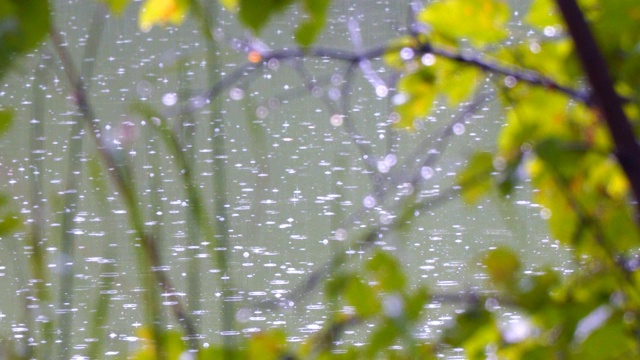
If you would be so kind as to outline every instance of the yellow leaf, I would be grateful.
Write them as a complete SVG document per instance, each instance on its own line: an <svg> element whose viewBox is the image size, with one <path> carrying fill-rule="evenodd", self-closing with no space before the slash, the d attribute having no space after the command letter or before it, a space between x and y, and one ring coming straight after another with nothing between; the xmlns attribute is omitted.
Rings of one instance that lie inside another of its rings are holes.
<svg viewBox="0 0 640 360"><path fill-rule="evenodd" d="M154 25L159 25L163 26L169 24L169 23L177 25L182 23L189 9L189 0L146 0L142 6L139 13L138 25L141 30L145 32L149 31Z"/></svg>
<svg viewBox="0 0 640 360"><path fill-rule="evenodd" d="M236 11L238 7L239 0L219 0L220 4L226 9L229 11Z"/></svg>
<svg viewBox="0 0 640 360"><path fill-rule="evenodd" d="M102 2L106 4L113 13L118 14L122 14L122 13L128 5L130 1L128 0L101 0Z"/></svg>
<svg viewBox="0 0 640 360"><path fill-rule="evenodd" d="M464 38L475 46L483 46L499 42L507 38L507 22L510 16L507 2L503 0L448 0L450 1L432 2L426 6L419 16L419 20L430 26L432 30L432 38L449 45L455 45Z"/></svg>
<svg viewBox="0 0 640 360"><path fill-rule="evenodd" d="M397 105L396 109L400 117L400 121L395 125L401 128L409 129L413 128L414 120L421 117L428 115L431 110L436 94L436 89L434 85L436 81L436 75L430 67L421 67L417 71L406 76L400 80L398 85L399 93L403 95L404 99L401 103Z"/></svg>
<svg viewBox="0 0 640 360"><path fill-rule="evenodd" d="M486 267L487 272L491 279L496 285L507 286L513 285L513 282L517 276L518 271L521 265L518 257L514 251L505 247L499 247L493 250L492 250L486 254L483 260L483 263Z"/></svg>

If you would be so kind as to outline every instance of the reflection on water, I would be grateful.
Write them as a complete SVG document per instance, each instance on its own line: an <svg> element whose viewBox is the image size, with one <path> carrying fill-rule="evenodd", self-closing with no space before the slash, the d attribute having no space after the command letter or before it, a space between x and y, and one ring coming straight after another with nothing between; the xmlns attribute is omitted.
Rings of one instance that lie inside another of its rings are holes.
<svg viewBox="0 0 640 360"><path fill-rule="evenodd" d="M134 164L139 200L145 212L145 226L158 233L163 265L150 270L165 273L179 290L161 295L167 314L176 297L189 302L204 342L218 341L220 336L246 335L274 327L286 327L294 343L321 329L330 307L320 291L301 298L294 296L297 286L338 252L346 253L355 265L369 253L353 242L374 226L391 224L397 215L399 201L415 194L418 199L436 198L452 186L456 174L472 151L490 148L501 123L500 110L489 102L476 113L452 124L453 137L446 146L438 147L443 126L460 117L460 109L437 108L435 117L419 124L420 132L399 132L392 127L391 90L383 85L389 76L379 60L366 64L375 78L356 78L350 92L348 114L332 112L325 102L343 100L344 67L323 58L298 62L270 61L264 70L243 77L220 98L225 128L226 154L217 156L212 144L218 133L210 130L210 111L201 95L211 84L206 83L207 62L194 24L139 33L131 21L137 2L126 16L108 19L97 59L91 81L91 99L109 142ZM73 351L79 352L95 341L85 327L93 313L96 291L110 298L104 356L126 354L138 340L142 323L141 304L148 289L141 288L128 214L117 190L92 169L97 157L88 139L77 154L80 170L73 172L67 155L78 135L71 134L76 123L72 97L54 59L46 60L52 69L41 86L46 98L42 148L29 148L34 79L31 68L50 55L43 49L28 57L28 64L0 89L0 101L17 109L20 117L9 137L0 144L2 189L12 194L28 224L35 220L37 205L45 211L43 234L51 285L55 289L73 267L73 303L57 304L54 313L73 313ZM436 293L455 294L481 289L486 278L478 265L478 253L505 243L527 255L528 271L543 263L563 268L567 258L545 232L540 207L529 201L528 189L520 189L507 200L488 199L471 208L454 196L442 206L417 210L409 228L380 238L375 245L399 255L413 280L425 283ZM192 95L190 105L198 110L185 119L171 118L181 129L194 165L196 185L205 195L207 207L213 207L212 181L218 174L211 164L223 160L228 178L225 208L229 218L215 220L228 225L230 273L223 273L213 263L208 241L195 232L176 160L165 148L152 126L131 113L128 105L136 101L151 105L168 114L178 108L184 92ZM391 2L352 4L336 2L328 32L319 43L351 50L346 22L358 20L364 48L404 32L405 12ZM29 328L11 308L21 306L21 293L31 286L18 262L32 254L25 231L0 243L0 282L5 290L0 321L19 340ZM57 1L57 19L72 53L79 59L85 47L93 6L91 1ZM237 50L243 35L229 14L223 13L215 31L221 43L219 76L226 76L246 62L246 54ZM437 335L451 318L453 306L436 300L426 307L426 320L415 336L426 339ZM281 35L290 26L283 17L264 34L264 45L276 49L292 44L289 38ZM220 331L219 302L236 303L238 331ZM71 257L60 241L65 212L74 214L68 232L75 244ZM33 204L29 176L40 178L42 204ZM347 331L344 341L357 343L370 329L366 325ZM505 313L505 322L515 336L521 334L518 315ZM39 156L44 172L31 175L30 152ZM218 279L231 280L236 288L224 300ZM190 285L198 288L199 299L187 299ZM387 312L398 310L393 298L384 301ZM192 284L194 268L198 273L196 286ZM70 193L76 197L74 203L67 203ZM489 82L483 91L491 95Z"/></svg>

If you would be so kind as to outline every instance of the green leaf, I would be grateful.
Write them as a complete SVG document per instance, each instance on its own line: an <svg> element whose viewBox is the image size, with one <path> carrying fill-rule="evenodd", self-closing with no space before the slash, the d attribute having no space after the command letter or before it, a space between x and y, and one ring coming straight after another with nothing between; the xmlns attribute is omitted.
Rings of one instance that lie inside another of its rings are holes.
<svg viewBox="0 0 640 360"><path fill-rule="evenodd" d="M239 0L219 0L219 2L223 7L229 11L236 11L239 5Z"/></svg>
<svg viewBox="0 0 640 360"><path fill-rule="evenodd" d="M213 344L213 345L206 348L201 348L198 355L198 360L216 360L228 358L235 359L249 359L247 352L245 348L240 346L236 347L231 347L223 345L217 345Z"/></svg>
<svg viewBox="0 0 640 360"><path fill-rule="evenodd" d="M425 305L429 299L429 293L427 289L423 286L419 286L412 294L408 295L405 301L405 317L410 321L417 321Z"/></svg>
<svg viewBox="0 0 640 360"><path fill-rule="evenodd" d="M414 121L418 118L426 116L431 110L436 94L436 87L434 86L436 79L435 73L431 67L420 67L417 71L406 76L401 79L398 84L398 89L400 94L405 97L404 102L398 105L396 109L400 116L400 120L396 125L402 128L414 128Z"/></svg>
<svg viewBox="0 0 640 360"><path fill-rule="evenodd" d="M515 281L518 276L518 272L520 269L520 260L513 250L503 247L499 247L489 252L484 256L483 263L486 268L487 273L494 284L508 288L513 286Z"/></svg>
<svg viewBox="0 0 640 360"><path fill-rule="evenodd" d="M144 326L138 330L139 336L141 338L142 348L134 354L133 359L138 360L148 360L157 359L157 355L159 351L158 344L154 341L158 340L162 341L163 349L166 359L177 359L186 351L186 347L180 332L172 330L166 330L156 335L161 339L156 339L151 328L147 326Z"/></svg>
<svg viewBox="0 0 640 360"><path fill-rule="evenodd" d="M364 283L364 281L358 277L354 276L350 278L350 280L346 289L345 295L348 303L355 308L357 314L362 318L367 318L381 312L381 305L377 294L369 284Z"/></svg>
<svg viewBox="0 0 640 360"><path fill-rule="evenodd" d="M482 73L478 68L445 59L439 59L435 66L438 73L437 77L438 81L437 84L438 91L448 99L449 106L453 107L466 100L474 91Z"/></svg>
<svg viewBox="0 0 640 360"><path fill-rule="evenodd" d="M580 165L581 159L585 156L588 146L581 143L571 142L554 137L550 137L541 141L536 145L535 150L536 155L550 167L559 173L568 177L575 173L576 168Z"/></svg>
<svg viewBox="0 0 640 360"><path fill-rule="evenodd" d="M274 329L265 332L261 332L251 337L248 343L247 352L248 359L263 360L278 360L286 357L285 354L287 347L286 334L280 329Z"/></svg>
<svg viewBox="0 0 640 360"><path fill-rule="evenodd" d="M506 118L507 125L502 130L498 138L499 153L508 160L520 154L524 145L528 148L547 138L554 137L575 141L581 133L570 120L568 109L570 105L566 96L546 89L524 85L520 85L508 91L504 103L507 107ZM586 134L589 126L579 125L584 127L584 133ZM586 121L585 114L581 117L581 121Z"/></svg>
<svg viewBox="0 0 640 360"><path fill-rule="evenodd" d="M368 344L365 350L366 358L370 359L374 359L378 353L382 350L387 348L393 344L396 340L400 334L398 327L393 323L389 321L385 321L384 323L377 325L373 333L368 340Z"/></svg>
<svg viewBox="0 0 640 360"><path fill-rule="evenodd" d="M559 189L553 181L553 179L547 171L547 176L538 175L535 182L536 186L540 189L535 199L546 208L545 210L548 214L548 221L551 234L560 241L566 244L576 245L576 240L581 240L574 237L579 233L577 229L583 223L572 206L567 200L567 192ZM531 167L540 168L544 168L541 161L534 161ZM544 172L545 170L535 171L538 172Z"/></svg>
<svg viewBox="0 0 640 360"><path fill-rule="evenodd" d="M185 342L182 339L182 334L178 331L166 330L160 335L164 336L164 340L163 338L166 354L168 359L179 359L182 354L187 350Z"/></svg>
<svg viewBox="0 0 640 360"><path fill-rule="evenodd" d="M22 221L17 212L10 212L0 217L0 237L9 235L13 233L22 225Z"/></svg>
<svg viewBox="0 0 640 360"><path fill-rule="evenodd" d="M328 10L330 4L330 0L302 0L302 6L308 18L299 26L295 33L295 39L298 44L304 47L311 45L315 40L325 26L327 10Z"/></svg>
<svg viewBox="0 0 640 360"><path fill-rule="evenodd" d="M0 78L4 75L14 60L16 56L27 52L34 48L43 40L49 29L50 15L50 5L48 0L5 0L0 2L0 42Z"/></svg>
<svg viewBox="0 0 640 360"><path fill-rule="evenodd" d="M101 0L101 2L105 3L114 14L122 14L122 13L130 3L130 0Z"/></svg>
<svg viewBox="0 0 640 360"><path fill-rule="evenodd" d="M575 357L584 360L615 359L630 358L635 357L631 355L637 353L637 344L634 333L628 330L625 325L625 321L621 317L619 313L615 316L611 318L604 324L596 329L585 339L577 345L577 349Z"/></svg>
<svg viewBox="0 0 640 360"><path fill-rule="evenodd" d="M283 11L288 6L294 2L294 0L239 0L239 17L241 21L255 32L259 32L268 22L271 17Z"/></svg>
<svg viewBox="0 0 640 360"><path fill-rule="evenodd" d="M550 294L554 287L558 285L560 279L558 273L548 270L538 275L527 276L519 282L519 289L517 293L513 294L517 299L517 304L529 312L534 313L540 310L543 312L551 300Z"/></svg>
<svg viewBox="0 0 640 360"><path fill-rule="evenodd" d="M336 300L340 296L343 294L350 280L351 274L347 274L342 272L337 274L330 278L326 280L324 284L325 290L324 292L328 300L332 302Z"/></svg>
<svg viewBox="0 0 640 360"><path fill-rule="evenodd" d="M4 193L0 193L0 210L2 214L0 217L0 237L9 235L15 232L22 224L22 220L17 211L10 210L10 206L11 200L10 196Z"/></svg>
<svg viewBox="0 0 640 360"><path fill-rule="evenodd" d="M383 251L377 251L371 259L367 262L366 267L374 276L375 280L379 282L382 291L387 292L399 292L403 291L406 285L406 277L401 265L396 258L387 252Z"/></svg>
<svg viewBox="0 0 640 360"><path fill-rule="evenodd" d="M295 41L300 45L304 47L311 45L316 38L324 26L314 21L309 20L302 23L295 32Z"/></svg>
<svg viewBox="0 0 640 360"><path fill-rule="evenodd" d="M558 83L566 85L575 84L573 87L579 87L578 82L583 79L582 69L578 60L575 54L573 43L569 37L553 38L546 38L533 38L529 41L525 41L515 46L506 47L496 52L496 57L503 61L510 63L514 63L521 67L536 71Z"/></svg>
<svg viewBox="0 0 640 360"><path fill-rule="evenodd" d="M0 111L0 137L4 136L10 128L13 122L13 113L11 110L3 109L1 110Z"/></svg>
<svg viewBox="0 0 640 360"><path fill-rule="evenodd" d="M506 166L501 172L500 178L498 180L498 189L501 195L504 196L511 194L514 189L521 179L521 176L519 176L519 170L522 164L523 156L522 152L518 153L510 159L506 160L502 157L498 159L506 162Z"/></svg>
<svg viewBox="0 0 640 360"><path fill-rule="evenodd" d="M640 3L635 0L620 0L613 2L598 2L598 11L592 16L594 29L601 49L608 62L610 71L618 86L623 84L637 94L640 84L640 48L638 44L640 40Z"/></svg>
<svg viewBox="0 0 640 360"><path fill-rule="evenodd" d="M492 314L484 308L483 304L479 304L457 316L453 325L446 330L443 338L445 342L454 347L462 347L465 349L467 358L472 359L476 359L485 358L484 354L486 346L499 339L499 333Z"/></svg>
<svg viewBox="0 0 640 360"><path fill-rule="evenodd" d="M506 2L499 0L448 0L450 1L430 2L419 16L419 20L431 26L434 39L454 45L463 40L469 41L474 46L480 47L502 41L507 37L506 25L509 18L509 9Z"/></svg>
<svg viewBox="0 0 640 360"><path fill-rule="evenodd" d="M493 155L488 152L476 152L470 159L466 167L458 176L457 182L461 189L462 195L465 201L469 203L476 203L480 198L488 193L492 186L492 179L491 174L494 170L493 161Z"/></svg>
<svg viewBox="0 0 640 360"><path fill-rule="evenodd" d="M525 18L525 23L541 29L543 29L548 26L556 26L564 23L557 12L555 1L551 0L533 0Z"/></svg>

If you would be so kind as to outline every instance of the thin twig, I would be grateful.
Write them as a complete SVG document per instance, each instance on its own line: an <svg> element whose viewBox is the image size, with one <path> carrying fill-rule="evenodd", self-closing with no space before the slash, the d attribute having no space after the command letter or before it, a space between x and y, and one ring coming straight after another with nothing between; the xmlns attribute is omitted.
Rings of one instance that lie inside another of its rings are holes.
<svg viewBox="0 0 640 360"><path fill-rule="evenodd" d="M511 76L518 80L564 93L577 101L590 105L590 95L586 91L576 90L560 84L553 80L537 72L511 65L503 64L484 55L467 53L463 54L433 46L428 43L417 43L412 49L418 54L429 53L473 66L489 73L493 73L505 76ZM307 49L286 49L267 51L261 54L262 60L265 64L271 59L284 60L311 58L330 59L355 64L363 60L370 60L377 59L387 54L394 53L409 47L405 45L382 45L359 52L332 48L318 47ZM258 64L247 62L228 75L217 82L207 91L200 96L206 99L212 99L218 96L245 75L259 68Z"/></svg>
<svg viewBox="0 0 640 360"><path fill-rule="evenodd" d="M45 171L43 164L44 154L46 101L45 86L47 71L47 67L51 62L51 56L48 52L43 50L41 60L36 69L32 88L33 94L32 120L29 133L30 145L29 159L31 204L33 216L29 240L29 244L32 250L31 261L31 279L38 279L34 283L35 291L28 293L24 292L24 311L25 323L30 325L27 335L32 336L35 331L33 327L37 315L33 308L34 303L39 309L52 318L47 305L51 297L47 285L49 279L47 275L46 266L45 238L43 234L46 223L45 216L45 208L46 200L43 188L43 175ZM42 323L42 333L45 349L36 349L32 346L26 345L27 357L37 357L36 350L41 350L40 354L46 354L52 345L54 324L50 321ZM20 284L28 284L27 278L21 270L19 272ZM13 241L8 242L13 245Z"/></svg>
<svg viewBox="0 0 640 360"><path fill-rule="evenodd" d="M72 228L78 211L79 187L81 180L83 136L84 129L81 115L74 116L75 122L71 128L69 135L68 162L67 167L65 200L61 232L61 239L60 254L64 259L60 273L59 314L60 343L59 358L69 358L71 349L71 333L73 322L73 314L69 309L73 309L73 289L75 274L74 260L75 256L75 240L76 236ZM99 47L106 11L105 4L97 4L94 13L93 19L83 57L81 69L83 83L87 93L91 82L90 80Z"/></svg>
<svg viewBox="0 0 640 360"><path fill-rule="evenodd" d="M63 64L64 70L74 93L77 105L84 121L91 130L90 133L102 158L106 164L108 171L120 193L129 210L129 219L136 232L151 267L157 269L161 268L159 253L153 235L145 232L144 223L132 185L128 180L131 172L127 164L117 157L114 151L106 145L98 122L88 98L83 81L79 76L75 66L60 34L53 24L48 31L56 53ZM196 330L180 299L176 297L172 303L172 309L176 318L183 327L186 334L190 337L196 337ZM154 276L165 293L169 294L176 293L170 280L163 271L153 271Z"/></svg>
<svg viewBox="0 0 640 360"><path fill-rule="evenodd" d="M448 201L460 191L457 188L453 187L443 191L438 194L407 205L403 207L403 216L398 216L394 218L391 224L385 225L379 225L371 228L365 233L360 238L355 244L356 252L369 250L378 241L386 234L393 232L404 226L409 219L408 217L414 217L417 212L421 214L428 209L432 209L443 204ZM288 297L275 300L268 300L257 303L252 307L258 308L271 309L287 307L289 303L294 303L298 301L309 293L346 263L348 259L345 251L338 251L333 257L324 264L309 274L308 277L295 287L290 293Z"/></svg>

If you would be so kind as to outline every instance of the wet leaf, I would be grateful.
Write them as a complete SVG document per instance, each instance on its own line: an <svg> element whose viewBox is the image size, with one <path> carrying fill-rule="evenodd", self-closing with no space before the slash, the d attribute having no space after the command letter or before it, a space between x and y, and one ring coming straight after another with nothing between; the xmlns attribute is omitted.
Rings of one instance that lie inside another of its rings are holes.
<svg viewBox="0 0 640 360"><path fill-rule="evenodd" d="M474 45L480 47L504 40L508 36L506 24L509 19L509 10L506 2L499 0L448 0L450 1L430 2L419 16L419 20L429 25L433 30L434 40L440 40L453 45L464 39Z"/></svg>
<svg viewBox="0 0 640 360"><path fill-rule="evenodd" d="M401 57L400 51L388 51L383 56L384 63L397 70L401 71L405 71L405 66L406 60ZM388 48L398 48L402 46L412 48L416 46L416 41L413 37L407 36L397 38L393 39L388 45Z"/></svg>
<svg viewBox="0 0 640 360"><path fill-rule="evenodd" d="M637 344L634 334L626 328L625 323L619 315L612 318L600 327L597 323L592 326L598 327L585 339L580 341L575 355L577 359L588 360L611 359L619 359L632 357L636 350Z"/></svg>
<svg viewBox="0 0 640 360"><path fill-rule="evenodd" d="M4 136L7 133L11 126L13 122L13 112L9 110L3 109L1 110L0 111L0 137Z"/></svg>
<svg viewBox="0 0 640 360"><path fill-rule="evenodd" d="M348 303L356 309L356 313L362 318L366 318L380 313L381 305L377 293L373 290L371 286L358 277L351 277L346 290L345 295Z"/></svg>
<svg viewBox="0 0 640 360"><path fill-rule="evenodd" d="M483 263L486 267L487 273L494 284L506 287L511 287L518 276L518 272L520 268L520 260L513 250L504 247L500 247L490 251L484 256Z"/></svg>
<svg viewBox="0 0 640 360"><path fill-rule="evenodd" d="M184 21L189 9L189 0L146 0L140 8L138 23L139 28L143 31L149 31L153 26L158 25L163 26L171 24L178 25Z"/></svg>
<svg viewBox="0 0 640 360"><path fill-rule="evenodd" d="M0 193L0 237L9 235L15 232L22 224L22 220L17 211L12 210L11 203L12 201L9 195L4 193Z"/></svg>
<svg viewBox="0 0 640 360"><path fill-rule="evenodd" d="M449 106L453 107L468 99L475 89L482 73L475 67L465 65L455 62L443 59L439 60L434 65L438 73L437 77L438 81L437 86L439 93L443 95L447 98Z"/></svg>
<svg viewBox="0 0 640 360"><path fill-rule="evenodd" d="M615 249L620 252L625 252L630 250L637 249L640 244L640 236L638 227L634 217L633 210L625 200L618 203L610 202L611 210L601 215L599 219L605 236L604 240L610 248Z"/></svg>
<svg viewBox="0 0 640 360"><path fill-rule="evenodd" d="M0 218L0 237L9 235L15 232L22 225L22 221L17 212L9 212L5 214Z"/></svg>
<svg viewBox="0 0 640 360"><path fill-rule="evenodd" d="M498 142L500 153L508 159L515 153L520 153L524 144L530 147L543 140L554 137L564 140L571 140L575 141L580 134L570 121L568 109L569 105L567 97L560 94L543 89L523 85L510 90L504 104L509 107L506 113L507 123L499 135Z"/></svg>
<svg viewBox="0 0 640 360"><path fill-rule="evenodd" d="M226 9L229 11L236 11L239 5L239 0L219 0L220 4Z"/></svg>
<svg viewBox="0 0 640 360"><path fill-rule="evenodd" d="M540 310L544 310L551 300L550 294L554 287L558 285L560 279L557 273L550 270L548 270L538 275L529 276L519 281L519 290L511 293L517 298L517 304L529 312L534 313Z"/></svg>
<svg viewBox="0 0 640 360"><path fill-rule="evenodd" d="M498 189L501 195L506 197L506 196L511 194L516 186L520 183L521 179L520 172L520 168L522 167L523 155L522 153L517 153L511 158L507 160L501 157L497 161L506 161L506 166L500 172L500 176L498 180Z"/></svg>
<svg viewBox="0 0 640 360"><path fill-rule="evenodd" d="M491 313L484 308L484 306L479 305L471 308L456 317L452 327L446 330L443 339L448 344L454 347L461 347L465 349L467 358L472 359L477 359L484 358L485 347L499 338L499 332L495 324L495 321Z"/></svg>
<svg viewBox="0 0 640 360"><path fill-rule="evenodd" d="M419 286L414 292L408 295L405 302L406 306L404 316L410 321L417 321L425 305L429 299L429 293L427 289L423 286Z"/></svg>
<svg viewBox="0 0 640 360"><path fill-rule="evenodd" d="M126 8L129 4L131 0L100 0L103 2L109 7L110 11L116 14L121 14Z"/></svg>
<svg viewBox="0 0 640 360"><path fill-rule="evenodd" d="M326 281L324 285L325 287L325 295L329 301L333 301L343 294L346 288L349 283L350 279L353 275L344 273L338 273L331 278Z"/></svg>
<svg viewBox="0 0 640 360"><path fill-rule="evenodd" d="M366 357L370 359L376 358L376 356L380 351L385 349L392 345L396 340L400 334L398 327L392 322L387 321L382 324L378 324L369 338L368 344L365 350Z"/></svg>
<svg viewBox="0 0 640 360"><path fill-rule="evenodd" d="M258 32L267 24L271 17L281 12L294 2L294 0L239 0L239 12L238 14L241 21L255 32Z"/></svg>
<svg viewBox="0 0 640 360"><path fill-rule="evenodd" d="M576 172L577 168L580 164L581 160L585 155L588 150L588 146L586 144L575 142L571 142L554 137L550 137L540 141L535 148L535 152L542 161L546 162L546 165L550 167L559 173L568 177Z"/></svg>
<svg viewBox="0 0 640 360"><path fill-rule="evenodd" d="M248 343L247 355L249 359L264 360L275 360L284 358L287 347L286 335L280 328L268 331L259 333L251 337Z"/></svg>
<svg viewBox="0 0 640 360"><path fill-rule="evenodd" d="M461 189L462 195L465 201L472 204L476 202L490 191L492 187L492 177L491 175L494 170L493 163L493 155L488 152L476 152L470 159L466 167L458 176L457 181Z"/></svg>
<svg viewBox="0 0 640 360"><path fill-rule="evenodd" d="M328 10L330 4L330 0L302 0L302 7L307 17L299 26L295 33L295 39L298 44L302 46L310 46L316 39L325 26L327 10Z"/></svg>
<svg viewBox="0 0 640 360"><path fill-rule="evenodd" d="M406 277L401 265L395 257L388 253L383 251L377 251L371 259L367 263L367 269L373 274L375 279L380 285L383 292L398 292L403 291L406 285Z"/></svg>
<svg viewBox="0 0 640 360"><path fill-rule="evenodd" d="M396 125L401 128L410 129L414 127L414 121L429 114L433 106L436 94L436 88L435 86L436 76L433 70L429 67L423 67L418 70L404 77L399 81L398 88L400 95L405 99L396 107L397 111L400 116L400 120Z"/></svg>
<svg viewBox="0 0 640 360"><path fill-rule="evenodd" d="M496 56L502 60L509 63L515 63L522 67L539 72L544 76L552 79L561 84L567 85L575 83L581 80L583 75L581 67L575 53L573 42L568 38L564 37L558 38L534 37L515 46L503 48L496 52Z"/></svg>
<svg viewBox="0 0 640 360"><path fill-rule="evenodd" d="M552 0L533 0L525 18L526 23L540 29L543 29L548 26L558 26L564 23L558 13L556 3Z"/></svg>
<svg viewBox="0 0 640 360"><path fill-rule="evenodd" d="M45 37L49 30L50 14L51 13L49 1L45 0L5 0L0 2L0 77L3 77L7 70L18 55L24 54L37 46Z"/></svg>
<svg viewBox="0 0 640 360"><path fill-rule="evenodd" d="M169 359L179 359L186 351L186 347L185 343L182 339L182 335L180 332L172 330L165 330L155 335L152 328L148 326L142 326L137 332L142 344L141 350L136 353L134 359L137 360L148 360L157 359L160 348L156 342L157 340L162 342L162 347L163 357Z"/></svg>

